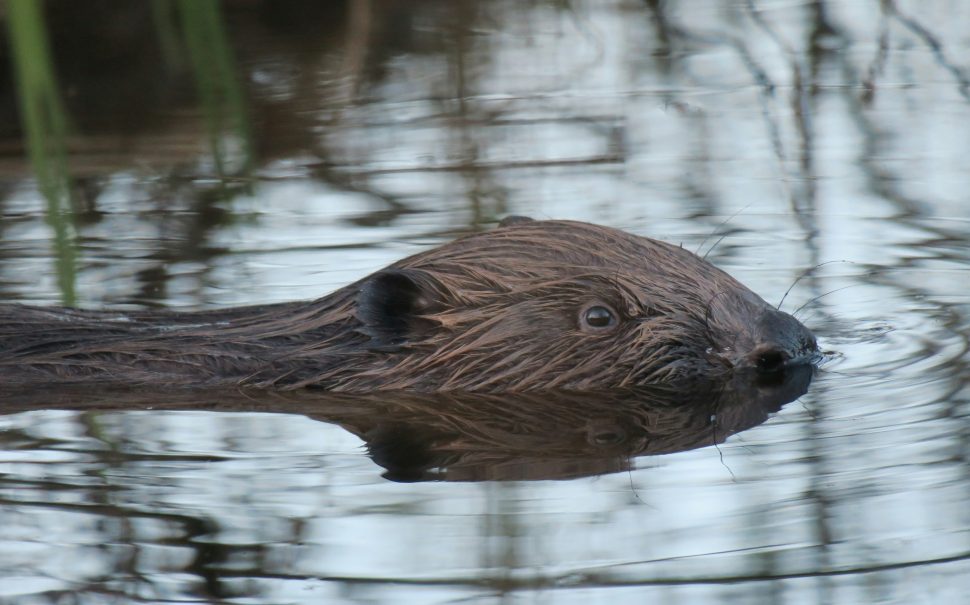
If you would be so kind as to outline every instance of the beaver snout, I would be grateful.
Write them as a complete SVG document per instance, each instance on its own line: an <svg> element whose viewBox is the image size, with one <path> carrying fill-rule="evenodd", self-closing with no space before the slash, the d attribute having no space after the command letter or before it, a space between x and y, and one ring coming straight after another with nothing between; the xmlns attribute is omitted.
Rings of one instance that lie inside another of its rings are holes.
<svg viewBox="0 0 970 605"><path fill-rule="evenodd" d="M816 338L811 331L789 314L771 309L767 309L758 322L758 333L761 338L745 357L746 364L753 368L760 374L768 375L780 373L789 367L811 364L818 352Z"/></svg>

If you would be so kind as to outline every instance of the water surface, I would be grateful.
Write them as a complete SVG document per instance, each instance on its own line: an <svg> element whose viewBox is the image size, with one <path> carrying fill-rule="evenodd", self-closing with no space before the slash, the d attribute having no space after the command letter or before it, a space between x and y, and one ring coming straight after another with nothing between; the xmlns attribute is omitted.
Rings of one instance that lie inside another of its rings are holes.
<svg viewBox="0 0 970 605"><path fill-rule="evenodd" d="M52 391L50 409L12 410L0 418L0 601L18 603L236 602L241 603L640 603L644 602L959 603L970 590L970 397L968 357L970 46L964 32L970 8L959 3L875 2L516 2L377 2L199 2L216 20L174 4L49 2L45 24L69 128L65 174L66 198L51 202L49 185L34 179L9 52L0 73L0 299L35 304L199 309L317 297L400 258L517 214L594 221L695 249L815 330L828 356L806 395L720 445L634 459L603 474L483 481L393 482L354 432L295 411L163 409L167 393L127 410L59 409Z"/></svg>

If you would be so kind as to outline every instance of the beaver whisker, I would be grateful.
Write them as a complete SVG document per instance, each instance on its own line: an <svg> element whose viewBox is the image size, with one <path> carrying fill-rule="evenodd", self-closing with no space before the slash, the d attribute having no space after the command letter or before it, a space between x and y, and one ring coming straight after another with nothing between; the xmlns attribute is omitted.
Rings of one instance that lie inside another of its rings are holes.
<svg viewBox="0 0 970 605"><path fill-rule="evenodd" d="M700 255L700 251L706 242L723 227L750 207L753 203L752 201L725 219L715 227L707 237L699 244L695 250L695 254ZM700 257L705 261L711 253L731 232L730 231L724 233L708 250L708 251Z"/></svg>
<svg viewBox="0 0 970 605"><path fill-rule="evenodd" d="M832 260L820 263L812 267L806 269L800 273L785 292L779 302L775 307L775 308L780 310L785 300L794 287L804 278L811 274L818 269L829 264L846 263L855 264L854 261L842 260Z"/></svg>
<svg viewBox="0 0 970 605"><path fill-rule="evenodd" d="M863 284L852 284L834 289L808 300L793 311L791 315L795 316L809 305L831 294L848 289L861 286Z"/></svg>

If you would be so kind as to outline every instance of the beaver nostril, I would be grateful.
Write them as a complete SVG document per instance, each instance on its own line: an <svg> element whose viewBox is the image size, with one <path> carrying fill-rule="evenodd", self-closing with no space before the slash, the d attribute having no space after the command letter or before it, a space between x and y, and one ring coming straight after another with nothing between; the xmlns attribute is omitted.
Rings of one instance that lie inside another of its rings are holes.
<svg viewBox="0 0 970 605"><path fill-rule="evenodd" d="M758 371L764 373L772 373L777 372L783 369L786 361L788 360L788 355L783 351L776 349L771 349L758 353L755 359L755 365Z"/></svg>

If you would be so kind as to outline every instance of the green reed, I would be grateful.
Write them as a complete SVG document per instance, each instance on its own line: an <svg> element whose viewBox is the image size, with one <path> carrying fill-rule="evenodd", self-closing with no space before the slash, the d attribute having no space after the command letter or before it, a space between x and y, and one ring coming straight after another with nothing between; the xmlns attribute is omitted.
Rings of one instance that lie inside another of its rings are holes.
<svg viewBox="0 0 970 605"><path fill-rule="evenodd" d="M183 33L185 45L195 79L198 93L206 121L214 163L219 174L224 179L230 173L249 174L253 161L250 129L246 101L238 76L237 65L224 26L219 0L177 0L176 6ZM231 168L229 162L238 157L239 163ZM230 141L239 146L235 149L230 147ZM156 9L156 17L161 12ZM227 133L235 139L227 138Z"/></svg>
<svg viewBox="0 0 970 605"><path fill-rule="evenodd" d="M76 254L75 231L71 200L71 187L66 148L68 121L60 96L46 32L42 3L35 0L7 0L7 21L18 90L21 121L24 129L28 154L39 188L47 203L47 221L53 229L58 283L63 304L72 306L76 299Z"/></svg>
<svg viewBox="0 0 970 605"><path fill-rule="evenodd" d="M67 153L69 121L58 87L43 10L44 3L37 0L7 0L7 21L26 148L39 189L47 204L46 218L53 230L58 283L63 303L72 306L76 300L76 230L72 208L72 190ZM194 75L200 103L205 118L213 162L222 182L224 196L229 191L228 175L249 175L253 161L252 142L245 97L238 75L235 59L224 24L219 0L151 0L159 46L168 68L177 68L186 62Z"/></svg>

